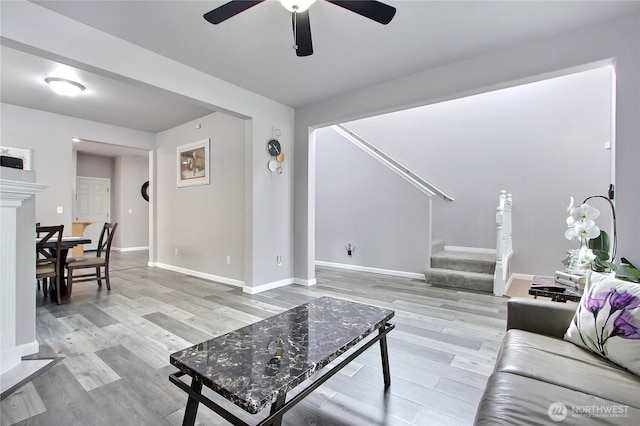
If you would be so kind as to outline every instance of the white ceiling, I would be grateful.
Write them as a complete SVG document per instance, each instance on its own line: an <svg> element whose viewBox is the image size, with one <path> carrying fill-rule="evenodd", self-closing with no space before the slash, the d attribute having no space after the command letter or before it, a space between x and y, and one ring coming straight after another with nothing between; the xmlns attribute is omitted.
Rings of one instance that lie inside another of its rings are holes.
<svg viewBox="0 0 640 426"><path fill-rule="evenodd" d="M309 9L315 54L308 57L297 57L293 49L290 15L276 0L262 3L218 25L210 25L201 16L226 1L149 1L35 1L47 8L242 87L293 107L298 107L350 91L502 48L638 12L640 1L385 1L397 8L397 14L388 26L381 25L324 1L319 0ZM53 97L41 80L60 64L3 46L2 51L1 101L5 102L145 131L157 132L210 113L211 109L188 100L138 83L117 81L75 68L70 70L89 89L80 97L72 99Z"/></svg>

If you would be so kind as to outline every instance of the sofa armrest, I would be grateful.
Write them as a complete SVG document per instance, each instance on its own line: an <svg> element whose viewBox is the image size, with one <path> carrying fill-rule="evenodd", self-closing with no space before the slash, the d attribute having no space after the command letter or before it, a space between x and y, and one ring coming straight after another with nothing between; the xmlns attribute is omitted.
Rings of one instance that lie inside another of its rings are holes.
<svg viewBox="0 0 640 426"><path fill-rule="evenodd" d="M563 338L565 332L569 326L577 308L577 305L523 298L512 298L508 301L507 310L507 330L512 329L519 329L535 333L559 338Z"/></svg>

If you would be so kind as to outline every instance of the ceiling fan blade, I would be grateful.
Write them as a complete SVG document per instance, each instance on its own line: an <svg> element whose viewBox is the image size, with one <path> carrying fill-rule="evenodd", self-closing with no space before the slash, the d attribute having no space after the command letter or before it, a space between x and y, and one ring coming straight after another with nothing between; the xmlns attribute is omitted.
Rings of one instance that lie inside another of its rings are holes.
<svg viewBox="0 0 640 426"><path fill-rule="evenodd" d="M232 0L205 14L204 17L207 21L213 24L218 24L250 8L264 1L265 0L253 0L249 1L243 0Z"/></svg>
<svg viewBox="0 0 640 426"><path fill-rule="evenodd" d="M395 15L396 11L394 7L385 4L378 1L366 0L349 0L345 1L331 0L326 0L329 2L346 9L385 25L389 23Z"/></svg>
<svg viewBox="0 0 640 426"><path fill-rule="evenodd" d="M296 55L299 57L308 56L313 54L313 48L312 44L310 23L309 14L309 10L298 13L292 13L292 22L296 44Z"/></svg>

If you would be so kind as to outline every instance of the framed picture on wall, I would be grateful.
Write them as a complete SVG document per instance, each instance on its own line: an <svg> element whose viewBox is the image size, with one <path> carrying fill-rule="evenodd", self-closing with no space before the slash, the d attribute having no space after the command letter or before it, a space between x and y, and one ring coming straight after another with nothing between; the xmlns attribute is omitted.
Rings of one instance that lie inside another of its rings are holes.
<svg viewBox="0 0 640 426"><path fill-rule="evenodd" d="M179 187L210 184L210 162L209 153L210 139L207 138L191 143L183 145L177 147L177 186Z"/></svg>

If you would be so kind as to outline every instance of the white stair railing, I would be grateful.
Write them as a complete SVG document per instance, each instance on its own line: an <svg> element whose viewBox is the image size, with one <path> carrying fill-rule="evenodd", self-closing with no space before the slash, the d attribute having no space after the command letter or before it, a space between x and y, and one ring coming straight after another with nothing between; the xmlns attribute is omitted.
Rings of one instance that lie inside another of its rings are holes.
<svg viewBox="0 0 640 426"><path fill-rule="evenodd" d="M512 194L507 194L505 190L501 190L499 197L499 202L496 215L497 238L496 253L496 264L494 276L493 293L497 296L503 296L505 292L509 270L509 263L510 259L513 255L512 234Z"/></svg>
<svg viewBox="0 0 640 426"><path fill-rule="evenodd" d="M429 182L416 173L409 169L390 155L381 150L370 142L347 127L341 124L331 126L332 129L356 146L375 159L386 166L392 171L404 179L426 195L432 197L437 194L441 196L446 200L450 201L454 201L453 197Z"/></svg>

